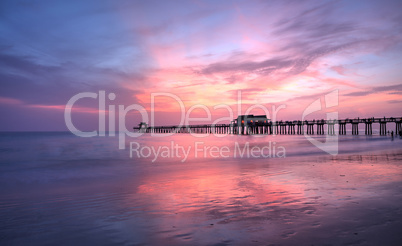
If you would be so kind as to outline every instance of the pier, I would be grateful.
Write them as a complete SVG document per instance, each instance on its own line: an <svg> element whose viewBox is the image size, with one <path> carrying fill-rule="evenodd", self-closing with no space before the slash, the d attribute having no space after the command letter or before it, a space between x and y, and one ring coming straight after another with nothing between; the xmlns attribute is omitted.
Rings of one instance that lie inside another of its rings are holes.
<svg viewBox="0 0 402 246"><path fill-rule="evenodd" d="M402 131L402 117L363 118L330 120L313 120L277 121L268 120L265 115L240 115L229 124L210 124L192 125L170 126L149 126L142 121L137 127L132 127L136 131L146 133L188 133L211 134L225 134L248 135L260 134L273 135L303 135L305 132L310 135L325 135L323 134L333 135L337 134L342 135L346 135L346 127L348 124L352 126L352 135L359 135L359 126L364 124L365 128L364 135L372 135L372 124L380 124L379 135L387 135L387 124L395 123L395 129L394 134L397 135ZM389 128L389 131L393 131L393 128Z"/></svg>

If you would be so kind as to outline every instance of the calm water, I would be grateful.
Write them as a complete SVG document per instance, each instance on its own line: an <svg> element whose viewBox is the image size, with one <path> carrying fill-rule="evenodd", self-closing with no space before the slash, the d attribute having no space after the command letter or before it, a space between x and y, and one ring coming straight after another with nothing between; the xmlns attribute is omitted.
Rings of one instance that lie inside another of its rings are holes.
<svg viewBox="0 0 402 246"><path fill-rule="evenodd" d="M136 138L126 138L126 150L119 150L117 137L80 138L68 133L0 133L0 245L7 245L232 245L400 245L402 226L402 139L376 136L339 136L339 154L335 156L323 152L301 136L237 136L197 138L187 134L179 134L168 137L153 137L146 135ZM326 137L321 137L316 140L324 141Z"/></svg>

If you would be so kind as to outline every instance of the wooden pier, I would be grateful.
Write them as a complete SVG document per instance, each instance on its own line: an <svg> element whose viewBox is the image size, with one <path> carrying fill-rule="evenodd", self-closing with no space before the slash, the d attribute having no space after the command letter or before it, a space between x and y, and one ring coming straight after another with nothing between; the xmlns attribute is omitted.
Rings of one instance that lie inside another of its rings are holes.
<svg viewBox="0 0 402 246"><path fill-rule="evenodd" d="M261 120L261 116L258 116L260 120L252 120L254 116L252 115L247 115L245 116L239 116L238 120L234 120L229 124L213 124L193 125L171 126L149 126L145 123L140 123L138 127L132 128L136 131L146 133L188 133L211 134L228 134L249 135L256 134L279 135L295 135L293 134L302 135L306 132L309 136L314 134L321 135L327 134L330 135L334 135L337 133L340 135L346 135L346 125L349 124L352 126L352 135L359 135L359 125L364 123L365 129L365 135L372 135L372 127L373 123L380 125L379 135L387 135L387 123L395 123L395 129L394 134L397 135L401 133L402 129L402 117L364 118L332 120L309 120L302 121L298 120L292 121L271 121L267 119ZM389 131L393 131L393 129L389 129ZM295 130L297 125L297 131Z"/></svg>

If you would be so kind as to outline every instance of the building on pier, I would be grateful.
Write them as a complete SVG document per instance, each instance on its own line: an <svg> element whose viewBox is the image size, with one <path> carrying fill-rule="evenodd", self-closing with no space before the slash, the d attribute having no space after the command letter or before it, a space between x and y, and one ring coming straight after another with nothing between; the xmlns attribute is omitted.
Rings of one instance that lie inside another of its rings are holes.
<svg viewBox="0 0 402 246"><path fill-rule="evenodd" d="M148 128L148 124L144 122L140 122L138 129L139 129L139 132L146 132Z"/></svg>
<svg viewBox="0 0 402 246"><path fill-rule="evenodd" d="M265 116L267 115L240 115L236 118L238 119L234 119L234 124L239 125L260 125L265 124L269 122L269 119Z"/></svg>

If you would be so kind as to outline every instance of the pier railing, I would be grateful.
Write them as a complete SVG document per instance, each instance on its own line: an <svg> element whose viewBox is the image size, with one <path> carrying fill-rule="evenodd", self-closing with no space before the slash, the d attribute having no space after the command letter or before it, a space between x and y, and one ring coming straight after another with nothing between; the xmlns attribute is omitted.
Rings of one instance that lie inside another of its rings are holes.
<svg viewBox="0 0 402 246"><path fill-rule="evenodd" d="M395 134L402 134L402 117L377 118L371 117L373 118L362 118L330 120L307 120L303 121L299 120L289 121L247 122L242 124L230 123L232 124L210 124L188 125L164 126L148 126L140 124L140 126L132 128L136 131L147 133L195 133L206 134L210 133L221 134L277 134L287 134L291 135L296 134L301 135L305 133L305 129L307 134L313 134L322 135L324 134L335 135L337 131L339 135L346 135L346 125L349 124L352 126L352 135L359 135L359 124L365 124L365 135L372 135L372 124L375 123L380 124L380 135L387 135L387 123L395 123ZM326 132L324 126L326 126L327 130Z"/></svg>

